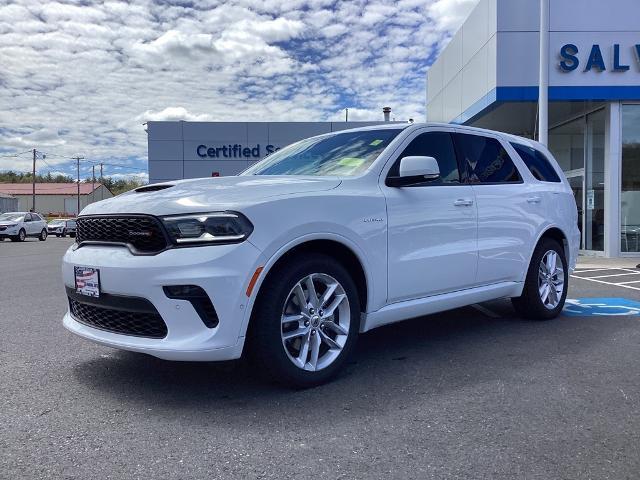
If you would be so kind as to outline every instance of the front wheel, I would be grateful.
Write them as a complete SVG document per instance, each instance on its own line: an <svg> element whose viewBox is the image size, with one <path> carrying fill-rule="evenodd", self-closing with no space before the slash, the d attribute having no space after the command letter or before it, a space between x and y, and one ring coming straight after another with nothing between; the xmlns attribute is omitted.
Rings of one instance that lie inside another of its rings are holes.
<svg viewBox="0 0 640 480"><path fill-rule="evenodd" d="M331 257L319 254L314 254L303 257L297 257L270 274L262 288L252 318L249 349L256 365L276 381L295 387L311 387L325 382L338 373L353 350L359 330L360 314L360 305L355 283L344 267Z"/></svg>
<svg viewBox="0 0 640 480"><path fill-rule="evenodd" d="M562 310L566 299L568 284L568 271L564 250L558 242L552 239L545 238L537 246L532 257L521 297L513 298L512 302L517 312L522 316L529 319L546 320L557 317Z"/></svg>
<svg viewBox="0 0 640 480"><path fill-rule="evenodd" d="M17 236L13 237L11 237L11 240L15 242L24 242L26 238L26 232L24 229L20 229L20 230Z"/></svg>

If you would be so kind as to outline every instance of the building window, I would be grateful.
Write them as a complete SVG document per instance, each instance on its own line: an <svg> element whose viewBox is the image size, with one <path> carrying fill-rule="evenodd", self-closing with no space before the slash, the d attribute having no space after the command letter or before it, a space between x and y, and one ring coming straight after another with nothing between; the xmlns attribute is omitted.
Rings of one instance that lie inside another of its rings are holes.
<svg viewBox="0 0 640 480"><path fill-rule="evenodd" d="M585 250L604 251L605 210L604 201L605 184L604 180L605 134L605 110L603 109L586 116L585 181Z"/></svg>
<svg viewBox="0 0 640 480"><path fill-rule="evenodd" d="M604 251L605 214L604 203L604 154L605 110L601 109L595 112L572 121L550 130L549 135L549 149L554 155L565 174L574 193L578 211L578 226L581 233L581 249L595 251Z"/></svg>
<svg viewBox="0 0 640 480"><path fill-rule="evenodd" d="M640 252L640 105L622 105L622 150L621 195L621 252Z"/></svg>

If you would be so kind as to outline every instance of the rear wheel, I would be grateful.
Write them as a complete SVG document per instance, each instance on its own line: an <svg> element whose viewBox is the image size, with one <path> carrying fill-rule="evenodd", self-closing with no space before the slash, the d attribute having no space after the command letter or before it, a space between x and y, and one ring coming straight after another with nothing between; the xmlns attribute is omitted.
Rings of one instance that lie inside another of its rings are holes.
<svg viewBox="0 0 640 480"><path fill-rule="evenodd" d="M518 314L526 318L544 320L555 318L562 310L566 299L568 283L568 271L564 250L558 242L552 239L546 238L539 243L534 252L525 281L522 295L511 300Z"/></svg>
<svg viewBox="0 0 640 480"><path fill-rule="evenodd" d="M64 238L65 238L67 234L66 229L63 229L61 236Z"/></svg>
<svg viewBox="0 0 640 480"><path fill-rule="evenodd" d="M41 241L45 241L47 237L47 230L45 229L43 229L40 234L38 238Z"/></svg>
<svg viewBox="0 0 640 480"><path fill-rule="evenodd" d="M353 350L359 330L360 308L356 287L351 277L342 265L332 258L324 255L315 254L304 257L297 257L271 274L261 290L252 319L250 335L250 354L258 367L276 381L297 387L311 387L325 382L338 373Z"/></svg>

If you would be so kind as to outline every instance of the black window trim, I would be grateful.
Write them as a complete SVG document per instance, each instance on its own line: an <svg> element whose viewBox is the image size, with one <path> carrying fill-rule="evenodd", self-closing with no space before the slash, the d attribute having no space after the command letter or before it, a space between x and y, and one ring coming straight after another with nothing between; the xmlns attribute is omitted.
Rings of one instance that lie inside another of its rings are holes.
<svg viewBox="0 0 640 480"><path fill-rule="evenodd" d="M395 151L391 154L387 163L383 169L385 179L383 184L390 188L404 188L427 187L441 187L464 186L468 184L462 178L463 169L461 168L460 159L456 145L454 134L458 131L454 128L438 128L429 127L417 130L400 144ZM459 178L459 183L444 183L437 181L429 181L427 180L413 184L404 185L401 187L394 187L389 184L389 178L395 178L390 176L391 170L402 154L411 143L420 136L429 133L445 133L449 135L454 149L454 154L458 168Z"/></svg>
<svg viewBox="0 0 640 480"><path fill-rule="evenodd" d="M519 181L500 182L486 182L472 183L466 177L461 184L476 186L491 186L512 185L525 184L524 178L520 169L510 153L502 138L498 136L461 129L457 129L453 132L457 135L462 134L478 136L495 140L501 145L511 160L519 175L520 179ZM454 145L461 175L467 176L466 168L462 168L461 163L463 156L460 150L460 146L456 140L455 134L453 137Z"/></svg>

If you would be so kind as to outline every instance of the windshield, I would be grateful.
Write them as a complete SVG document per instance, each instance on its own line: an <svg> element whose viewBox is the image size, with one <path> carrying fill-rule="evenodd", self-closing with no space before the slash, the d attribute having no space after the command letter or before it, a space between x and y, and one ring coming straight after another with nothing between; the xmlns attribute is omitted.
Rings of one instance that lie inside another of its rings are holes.
<svg viewBox="0 0 640 480"><path fill-rule="evenodd" d="M353 176L364 172L375 160L396 136L400 133L403 129L380 129L339 133L333 135L303 140L288 146L272 154L243 172L242 175L302 175L325 176Z"/></svg>
<svg viewBox="0 0 640 480"><path fill-rule="evenodd" d="M64 224L65 221L63 220L51 220L48 224L53 226L54 225L59 225Z"/></svg>
<svg viewBox="0 0 640 480"><path fill-rule="evenodd" d="M6 213L4 214L0 214L0 221L10 221L19 222L23 220L24 218L24 214L22 213Z"/></svg>

